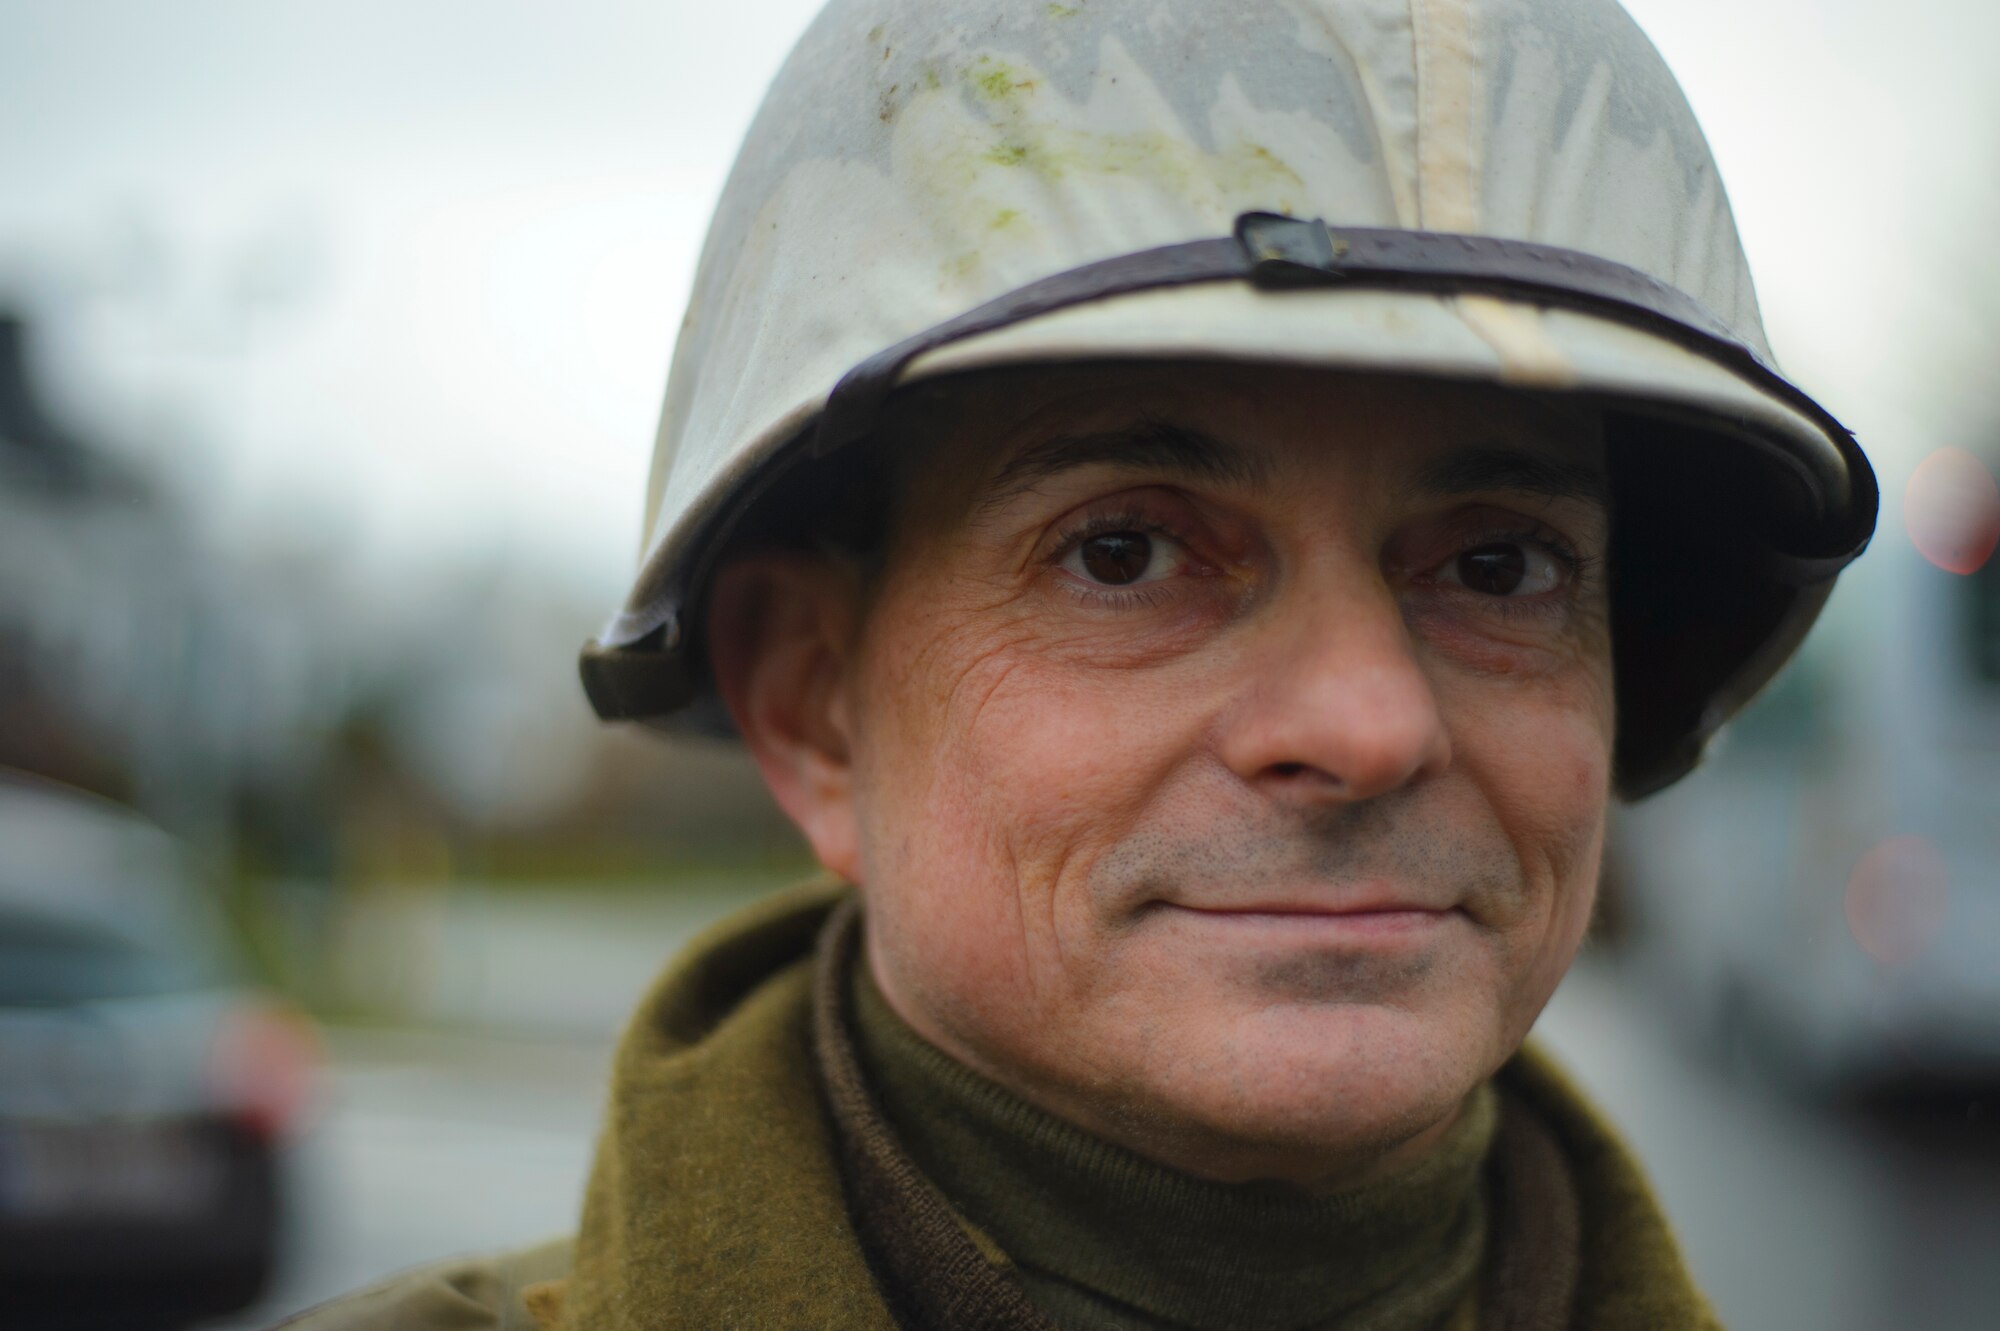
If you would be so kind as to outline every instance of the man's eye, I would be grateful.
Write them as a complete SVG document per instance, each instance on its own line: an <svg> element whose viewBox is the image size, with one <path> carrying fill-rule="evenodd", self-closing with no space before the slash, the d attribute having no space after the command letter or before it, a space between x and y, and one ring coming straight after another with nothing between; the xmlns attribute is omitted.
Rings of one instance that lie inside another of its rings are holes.
<svg viewBox="0 0 2000 1331"><path fill-rule="evenodd" d="M1093 535L1078 543L1062 561L1061 566L1067 571L1087 581L1107 586L1121 587L1158 580L1173 573L1182 560L1179 544L1166 536L1138 531L1117 531Z"/></svg>
<svg viewBox="0 0 2000 1331"><path fill-rule="evenodd" d="M1462 552L1441 571L1442 579L1482 594L1499 597L1524 597L1548 592L1560 586L1569 569L1556 555L1536 544L1514 540L1490 541Z"/></svg>

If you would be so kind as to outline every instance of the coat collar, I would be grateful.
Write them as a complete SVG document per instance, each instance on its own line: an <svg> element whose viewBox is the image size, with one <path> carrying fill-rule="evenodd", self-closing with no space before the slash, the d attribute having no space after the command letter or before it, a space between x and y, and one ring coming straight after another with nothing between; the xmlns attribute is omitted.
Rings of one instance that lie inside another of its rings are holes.
<svg viewBox="0 0 2000 1331"><path fill-rule="evenodd" d="M837 1059L822 1076L815 1018L816 942L850 889L815 884L763 902L699 938L652 988L621 1042L569 1279L538 1294L546 1323L598 1331L807 1327L836 1331L893 1331L899 1324L877 1284L842 1181L843 1150L850 1174L897 1165L894 1155L857 1167L852 1115L873 1110L843 1089ZM1516 1056L1497 1078L1510 1107L1497 1153L1515 1162L1496 1172L1498 1225L1539 1223L1540 1237L1498 1245L1484 1287L1521 1317L1488 1303L1481 1326L1559 1325L1536 1269L1545 1253L1565 1250L1573 1273L1559 1302L1570 1305L1569 1324L1611 1331L1718 1326L1687 1274L1642 1174L1615 1137L1547 1060L1531 1050ZM889 1180L898 1196L923 1180ZM837 1128L828 1088L848 1130Z"/></svg>
<svg viewBox="0 0 2000 1331"><path fill-rule="evenodd" d="M606 1331L802 1327L841 1331L892 1331L896 1325L878 1293L845 1206L834 1140L815 1073L809 1000L814 940L843 891L819 885L773 898L704 935L655 985L627 1031L614 1064L609 1104L587 1192L572 1276L562 1302L565 1325Z"/></svg>

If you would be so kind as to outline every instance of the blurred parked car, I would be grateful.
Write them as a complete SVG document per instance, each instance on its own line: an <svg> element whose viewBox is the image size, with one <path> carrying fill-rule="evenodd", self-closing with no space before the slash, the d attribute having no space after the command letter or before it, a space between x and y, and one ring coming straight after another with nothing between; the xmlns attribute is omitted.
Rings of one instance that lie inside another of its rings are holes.
<svg viewBox="0 0 2000 1331"><path fill-rule="evenodd" d="M302 1021L238 983L214 905L167 836L118 806L28 778L0 774L0 1323L10 1330L60 1326L158 1328L242 1307L257 1295L273 1262L280 1216L277 1144L303 1105L317 1046Z"/></svg>
<svg viewBox="0 0 2000 1331"><path fill-rule="evenodd" d="M1638 959L1676 1014L1705 1039L1814 1090L1861 1092L1990 1083L2000 1079L2000 558L1968 577L1934 568L1885 534L1883 545L1846 580L1804 654L1727 734L1707 767L1681 785L1621 813L1614 866Z"/></svg>

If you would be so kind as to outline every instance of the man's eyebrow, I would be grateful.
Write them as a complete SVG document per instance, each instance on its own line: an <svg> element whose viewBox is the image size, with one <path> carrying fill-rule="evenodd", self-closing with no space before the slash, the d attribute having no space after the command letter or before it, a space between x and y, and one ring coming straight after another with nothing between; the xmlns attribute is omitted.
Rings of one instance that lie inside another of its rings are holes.
<svg viewBox="0 0 2000 1331"><path fill-rule="evenodd" d="M1108 431L1054 437L1023 449L1001 467L988 486L980 507L988 509L1000 506L1054 475L1083 466L1106 465L1234 484L1252 484L1264 478L1269 468L1262 459L1195 429L1154 420L1141 420L1131 425Z"/></svg>
<svg viewBox="0 0 2000 1331"><path fill-rule="evenodd" d="M1558 499L1580 499L1606 505L1609 498L1609 479L1600 468L1523 449L1491 445L1457 451L1430 462L1417 475L1415 486L1422 492L1445 495L1460 495L1493 492L1523 493Z"/></svg>

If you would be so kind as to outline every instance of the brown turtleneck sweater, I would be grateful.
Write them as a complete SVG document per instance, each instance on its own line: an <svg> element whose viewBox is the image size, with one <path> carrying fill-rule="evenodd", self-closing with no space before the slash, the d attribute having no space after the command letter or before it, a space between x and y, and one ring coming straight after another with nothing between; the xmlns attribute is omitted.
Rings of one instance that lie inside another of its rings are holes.
<svg viewBox="0 0 2000 1331"><path fill-rule="evenodd" d="M1134 1331L1361 1331L1428 1331L1471 1323L1473 1292L1485 1244L1487 1210L1481 1175L1498 1121L1494 1092L1482 1086L1436 1151L1391 1178L1349 1191L1318 1195L1277 1183L1222 1184L1186 1175L1109 1144L1029 1104L930 1045L893 1013L856 951L848 980L852 1036L862 1070L902 1148L938 1189L981 1248L1004 1254L1030 1301L1061 1329L1116 1328Z"/></svg>

